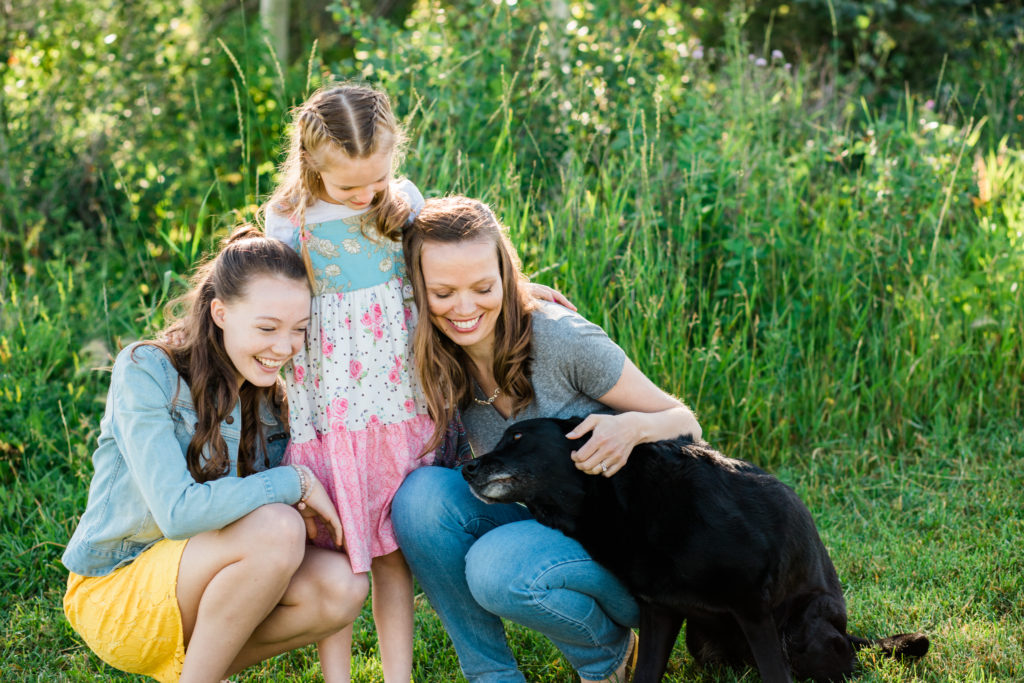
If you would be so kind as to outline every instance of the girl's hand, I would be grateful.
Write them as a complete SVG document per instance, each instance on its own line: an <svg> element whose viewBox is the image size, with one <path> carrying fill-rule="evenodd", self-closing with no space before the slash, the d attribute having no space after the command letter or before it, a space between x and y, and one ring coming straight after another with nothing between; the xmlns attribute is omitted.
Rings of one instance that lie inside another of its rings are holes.
<svg viewBox="0 0 1024 683"><path fill-rule="evenodd" d="M571 439L579 438L588 433L592 433L590 439L571 455L577 468L590 474L599 474L608 477L613 475L625 465L635 445L640 442L639 432L634 428L632 417L634 413L623 413L618 415L598 414L591 414L579 425L565 436Z"/></svg>
<svg viewBox="0 0 1024 683"><path fill-rule="evenodd" d="M297 507L304 520L308 537L313 540L317 535L318 531L315 521L317 517L328 527L337 547L342 547L344 539L342 525L337 511L326 490L317 478L313 475L312 471L306 468L306 475L310 482L310 490L305 500L298 503Z"/></svg>
<svg viewBox="0 0 1024 683"><path fill-rule="evenodd" d="M577 311L577 307L570 302L561 292L545 285L534 283L528 283L528 290L531 296L535 299L553 302L563 306L573 311Z"/></svg>

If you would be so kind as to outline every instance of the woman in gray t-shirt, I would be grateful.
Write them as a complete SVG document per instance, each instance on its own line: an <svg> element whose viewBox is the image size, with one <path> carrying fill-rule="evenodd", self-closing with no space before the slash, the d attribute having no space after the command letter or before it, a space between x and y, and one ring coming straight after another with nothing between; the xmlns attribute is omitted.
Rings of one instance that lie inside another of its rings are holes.
<svg viewBox="0 0 1024 683"><path fill-rule="evenodd" d="M573 456L579 469L594 475L612 476L624 465L635 444L688 434L700 440L702 430L689 408L654 385L597 326L564 308L535 302L526 294L517 256L495 216L483 203L460 196L429 200L405 235L405 255L421 317L414 336L415 364L436 429L430 448L442 446L460 410L469 444L477 454L490 451L508 425L526 418L589 415L569 436L574 439L591 432L591 438ZM411 473L394 498L391 517L404 555L453 641L465 676L470 681L525 681L505 641L502 617L546 634L569 660L584 681L624 680L628 658L635 653L636 604L624 587L573 540L535 521L520 504L488 505L473 497L457 469L425 467Z"/></svg>

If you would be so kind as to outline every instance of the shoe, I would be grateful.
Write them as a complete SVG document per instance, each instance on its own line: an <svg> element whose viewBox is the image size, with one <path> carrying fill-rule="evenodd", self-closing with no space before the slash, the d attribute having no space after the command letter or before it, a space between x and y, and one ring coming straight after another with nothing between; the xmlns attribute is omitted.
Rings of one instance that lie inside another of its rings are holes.
<svg viewBox="0 0 1024 683"><path fill-rule="evenodd" d="M639 647L639 638L637 634L631 630L632 644L632 649L628 656L626 666L624 672L624 679L623 683L627 683L631 680L633 672L637 663Z"/></svg>

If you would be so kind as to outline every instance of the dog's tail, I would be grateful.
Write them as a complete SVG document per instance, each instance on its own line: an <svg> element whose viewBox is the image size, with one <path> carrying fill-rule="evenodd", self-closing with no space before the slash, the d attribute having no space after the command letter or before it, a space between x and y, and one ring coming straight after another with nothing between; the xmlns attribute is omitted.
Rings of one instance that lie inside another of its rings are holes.
<svg viewBox="0 0 1024 683"><path fill-rule="evenodd" d="M930 644L928 637L923 633L918 632L914 633L899 634L872 640L850 635L846 635L855 650L871 647L878 647L886 656L896 659L917 659L922 657L928 652Z"/></svg>

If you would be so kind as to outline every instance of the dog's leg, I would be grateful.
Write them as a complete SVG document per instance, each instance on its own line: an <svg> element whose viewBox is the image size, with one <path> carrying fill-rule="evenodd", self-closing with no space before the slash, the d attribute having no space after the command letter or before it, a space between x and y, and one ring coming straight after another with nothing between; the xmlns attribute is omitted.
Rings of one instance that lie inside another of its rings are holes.
<svg viewBox="0 0 1024 683"><path fill-rule="evenodd" d="M633 683L659 683L663 676L683 620L682 616L677 613L639 601L639 649L637 666L632 679Z"/></svg>
<svg viewBox="0 0 1024 683"><path fill-rule="evenodd" d="M768 683L792 683L792 678L789 666L785 658L776 626L773 618L770 613L751 619L744 618L737 616L737 620L747 640L763 682Z"/></svg>

